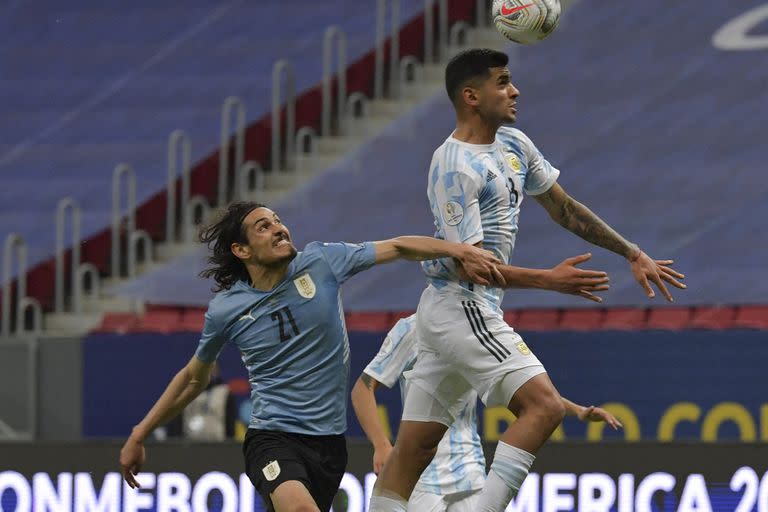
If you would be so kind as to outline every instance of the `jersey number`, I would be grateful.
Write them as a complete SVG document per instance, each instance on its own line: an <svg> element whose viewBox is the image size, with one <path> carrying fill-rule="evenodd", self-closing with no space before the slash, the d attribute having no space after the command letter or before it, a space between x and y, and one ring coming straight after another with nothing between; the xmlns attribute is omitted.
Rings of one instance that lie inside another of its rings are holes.
<svg viewBox="0 0 768 512"><path fill-rule="evenodd" d="M512 178L508 178L510 193L510 197L511 205L512 207L516 206L518 199L519 196Z"/></svg>
<svg viewBox="0 0 768 512"><path fill-rule="evenodd" d="M286 328L286 319L292 329L295 336L299 336L300 331L288 306L285 306L271 314L271 319L278 323L280 337L281 343L290 340L292 336L289 333Z"/></svg>

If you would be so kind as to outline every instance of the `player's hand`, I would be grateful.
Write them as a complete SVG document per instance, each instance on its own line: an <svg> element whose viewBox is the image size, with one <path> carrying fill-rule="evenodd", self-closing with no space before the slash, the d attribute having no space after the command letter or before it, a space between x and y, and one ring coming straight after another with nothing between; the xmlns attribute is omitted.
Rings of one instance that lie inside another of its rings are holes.
<svg viewBox="0 0 768 512"><path fill-rule="evenodd" d="M590 406L584 408L578 413L578 417L581 421L586 422L590 421L595 422L606 422L612 429L617 430L624 427L623 426L620 421L613 415L601 407Z"/></svg>
<svg viewBox="0 0 768 512"><path fill-rule="evenodd" d="M135 477L140 472L145 460L145 450L143 442L136 440L130 436L123 446L120 452L120 456L119 460L122 474L124 479L131 488L141 488Z"/></svg>
<svg viewBox="0 0 768 512"><path fill-rule="evenodd" d="M497 267L503 264L494 253L488 250L468 244L461 244L459 253L455 258L458 262L459 273L462 279L471 281L479 285L505 287L506 283L503 276Z"/></svg>
<svg viewBox="0 0 768 512"><path fill-rule="evenodd" d="M640 254L634 260L630 260L630 265L632 273L637 281L645 291L647 296L651 298L655 297L655 293L650 283L654 284L669 302L673 302L673 298L663 281L665 281L678 289L687 289L686 285L677 280L686 277L672 268L673 260L654 260L640 250Z"/></svg>
<svg viewBox="0 0 768 512"><path fill-rule="evenodd" d="M592 293L605 291L609 289L609 278L606 272L576 268L577 265L588 261L591 257L590 252L574 257L568 258L556 266L546 272L545 289L553 290L562 293L576 295L598 303L602 303L602 298Z"/></svg>
<svg viewBox="0 0 768 512"><path fill-rule="evenodd" d="M373 470L376 475L379 475L382 470L392 451L394 447L388 443L374 450L373 461Z"/></svg>

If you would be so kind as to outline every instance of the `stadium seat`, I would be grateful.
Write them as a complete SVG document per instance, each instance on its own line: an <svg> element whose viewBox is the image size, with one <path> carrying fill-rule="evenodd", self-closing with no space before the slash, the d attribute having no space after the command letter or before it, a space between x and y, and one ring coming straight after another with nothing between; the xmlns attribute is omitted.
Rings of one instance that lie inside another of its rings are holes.
<svg viewBox="0 0 768 512"><path fill-rule="evenodd" d="M504 321L509 325L516 329L517 327L517 322L518 312L514 310L505 310L504 313Z"/></svg>
<svg viewBox="0 0 768 512"><path fill-rule="evenodd" d="M523 310L519 311L516 323L516 330L523 331L539 331L558 330L560 319L561 314L559 310L551 309L542 310L538 309L532 309L530 310Z"/></svg>
<svg viewBox="0 0 768 512"><path fill-rule="evenodd" d="M411 311L405 310L407 311L396 311L391 314L390 321L393 326L397 321L398 321L403 318L409 317L410 316L416 312L411 310Z"/></svg>
<svg viewBox="0 0 768 512"><path fill-rule="evenodd" d="M648 314L646 309L640 308L616 308L607 310L603 324L603 329L610 330L636 330L645 328Z"/></svg>
<svg viewBox="0 0 768 512"><path fill-rule="evenodd" d="M373 312L352 312L345 315L347 328L350 331L381 332L388 331L391 326L391 316L389 313Z"/></svg>
<svg viewBox="0 0 768 512"><path fill-rule="evenodd" d="M605 310L600 308L591 308L587 309L573 309L564 311L560 320L560 328L565 330L580 331L598 330L602 328L605 316Z"/></svg>
<svg viewBox="0 0 768 512"><path fill-rule="evenodd" d="M717 307L698 307L693 310L693 314L690 323L689 327L700 329L727 329L732 327L736 316L736 308L732 307L719 306Z"/></svg>
<svg viewBox="0 0 768 512"><path fill-rule="evenodd" d="M132 329L136 332L149 332L168 333L180 330L181 312L177 309L166 309L164 310L149 310L139 319L139 323Z"/></svg>
<svg viewBox="0 0 768 512"><path fill-rule="evenodd" d="M768 329L768 306L742 306L737 309L733 324L733 328L745 328Z"/></svg>
<svg viewBox="0 0 768 512"><path fill-rule="evenodd" d="M132 313L106 313L103 318L100 326L95 332L111 332L123 334L132 331L138 323L138 317Z"/></svg>
<svg viewBox="0 0 768 512"><path fill-rule="evenodd" d="M205 311L203 309L195 308L185 308L182 312L180 321L178 326L179 330L194 332L202 331L204 322L204 315Z"/></svg>
<svg viewBox="0 0 768 512"><path fill-rule="evenodd" d="M689 307L664 307L662 308L654 308L650 310L647 323L645 328L652 329L677 330L688 328L693 313Z"/></svg>

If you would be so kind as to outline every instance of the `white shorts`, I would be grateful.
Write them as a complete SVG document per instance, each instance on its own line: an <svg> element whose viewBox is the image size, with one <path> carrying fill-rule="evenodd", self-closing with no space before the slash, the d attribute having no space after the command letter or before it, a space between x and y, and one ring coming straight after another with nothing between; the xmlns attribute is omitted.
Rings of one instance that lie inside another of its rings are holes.
<svg viewBox="0 0 768 512"><path fill-rule="evenodd" d="M469 299L464 299L450 292L441 292L430 285L423 293L418 308L415 328L418 342L419 354L414 368L405 374L410 386L403 413L403 420L420 421L436 421L445 424L447 420L455 419L465 404L470 390L474 389L486 406L507 405L516 391L532 377L545 372L544 367L519 336L504 320L501 312ZM440 404L425 403L425 394ZM413 390L414 386L424 393ZM448 416L438 409L444 409Z"/></svg>
<svg viewBox="0 0 768 512"><path fill-rule="evenodd" d="M445 496L414 490L408 502L408 512L476 512L477 508L477 502L481 489L477 490L447 495Z"/></svg>

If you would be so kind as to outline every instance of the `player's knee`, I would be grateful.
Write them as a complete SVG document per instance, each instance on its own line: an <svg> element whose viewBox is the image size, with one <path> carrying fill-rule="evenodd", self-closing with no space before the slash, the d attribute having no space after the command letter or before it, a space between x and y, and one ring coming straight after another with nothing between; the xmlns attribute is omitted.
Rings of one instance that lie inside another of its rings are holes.
<svg viewBox="0 0 768 512"><path fill-rule="evenodd" d="M565 407L560 396L556 392L552 392L543 397L537 409L537 413L545 427L546 428L553 430L562 422L565 416Z"/></svg>

